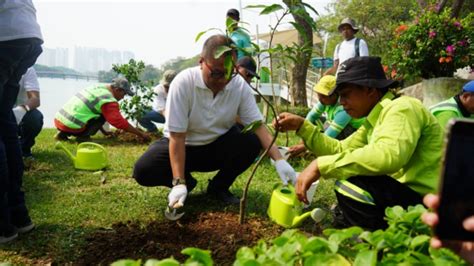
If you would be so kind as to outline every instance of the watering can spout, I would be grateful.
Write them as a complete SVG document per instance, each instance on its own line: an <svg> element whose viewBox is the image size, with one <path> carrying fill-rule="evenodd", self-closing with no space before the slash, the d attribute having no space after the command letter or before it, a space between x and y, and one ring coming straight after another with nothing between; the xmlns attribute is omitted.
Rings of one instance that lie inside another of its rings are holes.
<svg viewBox="0 0 474 266"><path fill-rule="evenodd" d="M63 143L58 141L57 143L56 141L55 148L59 150L60 149L62 149L70 158L73 162L74 163L76 159L76 158L63 144Z"/></svg>
<svg viewBox="0 0 474 266"><path fill-rule="evenodd" d="M311 211L309 211L297 216L296 215L293 219L291 228L292 227L296 227L300 225L303 221L309 217L311 217Z"/></svg>
<svg viewBox="0 0 474 266"><path fill-rule="evenodd" d="M326 215L327 213L323 209L319 208L314 208L313 210L306 212L298 216L294 217L292 227L296 227L300 225L306 218L310 217L312 218L314 222L318 223L321 222Z"/></svg>

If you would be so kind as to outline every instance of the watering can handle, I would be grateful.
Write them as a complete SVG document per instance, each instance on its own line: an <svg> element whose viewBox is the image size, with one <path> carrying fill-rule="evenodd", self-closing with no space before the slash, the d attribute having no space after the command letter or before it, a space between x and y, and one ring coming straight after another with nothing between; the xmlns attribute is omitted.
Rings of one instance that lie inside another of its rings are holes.
<svg viewBox="0 0 474 266"><path fill-rule="evenodd" d="M103 146L93 142L85 142L81 143L78 147L78 148L82 146L93 146L99 148L103 151L105 152L105 148Z"/></svg>

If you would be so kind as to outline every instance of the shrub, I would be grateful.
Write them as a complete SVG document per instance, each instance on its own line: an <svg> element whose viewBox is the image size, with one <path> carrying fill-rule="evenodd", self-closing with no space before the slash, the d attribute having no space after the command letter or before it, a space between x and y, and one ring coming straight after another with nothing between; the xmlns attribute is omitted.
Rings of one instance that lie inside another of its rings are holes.
<svg viewBox="0 0 474 266"><path fill-rule="evenodd" d="M472 53L474 46L473 42L474 30L473 24L474 12L460 20L450 17L451 9L446 9L439 14L434 10L430 10L426 11L410 25L403 24L396 28L394 38L391 44L393 48L390 54L390 63L394 71L392 71L392 77L414 78L421 77L426 79L437 77L452 77L456 69L474 64L474 58Z"/></svg>

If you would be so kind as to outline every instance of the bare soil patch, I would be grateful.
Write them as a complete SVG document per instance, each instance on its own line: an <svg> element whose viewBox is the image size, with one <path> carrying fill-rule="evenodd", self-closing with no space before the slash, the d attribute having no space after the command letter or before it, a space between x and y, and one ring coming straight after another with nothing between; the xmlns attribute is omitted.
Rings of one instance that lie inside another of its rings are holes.
<svg viewBox="0 0 474 266"><path fill-rule="evenodd" d="M87 237L87 244L81 252L80 259L75 263L88 265L97 264L108 264L114 261L125 258L146 260L150 258L163 259L172 256L183 263L186 256L181 254L181 250L187 247L197 247L203 249L211 250L214 261L217 265L232 265L237 251L241 246L252 246L260 239L270 239L282 233L283 229L266 220L259 218L251 218L243 225L238 224L238 214L225 212L207 212L191 216L187 215L177 222L166 221L152 222L145 226L132 222L114 224L111 229L98 231Z"/></svg>

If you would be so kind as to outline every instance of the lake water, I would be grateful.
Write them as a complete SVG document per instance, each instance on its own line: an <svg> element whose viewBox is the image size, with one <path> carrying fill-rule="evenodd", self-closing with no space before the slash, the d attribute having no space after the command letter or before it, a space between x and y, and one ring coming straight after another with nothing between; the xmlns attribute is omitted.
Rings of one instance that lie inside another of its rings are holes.
<svg viewBox="0 0 474 266"><path fill-rule="evenodd" d="M47 78L39 78L40 90L40 94L41 104L39 110L43 113L44 119L44 128L54 128L54 117L56 112L63 106L65 102L73 96L79 91L89 86L93 85L98 84L98 80L93 80L69 79Z"/></svg>

